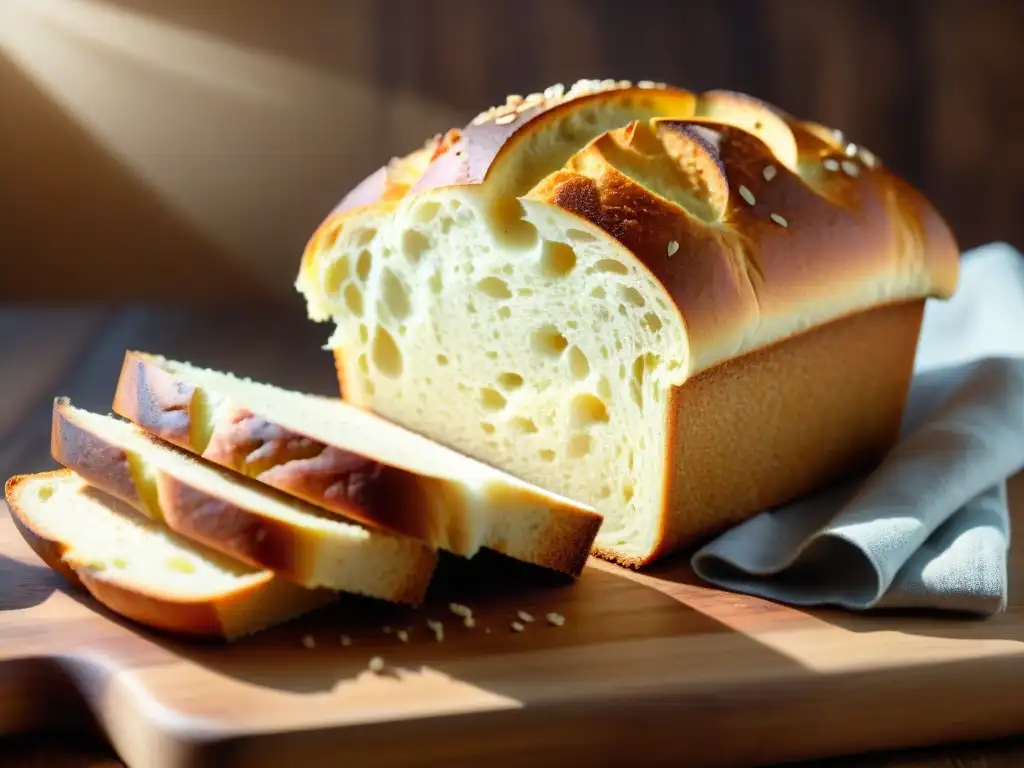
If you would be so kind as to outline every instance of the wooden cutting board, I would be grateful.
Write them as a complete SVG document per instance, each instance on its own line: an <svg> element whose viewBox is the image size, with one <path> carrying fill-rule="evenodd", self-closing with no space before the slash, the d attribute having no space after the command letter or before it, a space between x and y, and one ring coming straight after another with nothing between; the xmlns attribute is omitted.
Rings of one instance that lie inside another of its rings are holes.
<svg viewBox="0 0 1024 768"><path fill-rule="evenodd" d="M491 557L473 565L446 561L428 607L410 612L351 601L231 646L180 644L117 620L40 565L0 509L0 733L62 727L94 718L131 768L429 765L607 765L611 764L750 765L958 740L983 739L1024 732L1024 547L1016 537L1009 611L989 621L895 616L860 617L836 612L802 611L697 585L683 562L666 563L643 576L595 561L575 586ZM1011 483L1017 526L1024 522L1024 475ZM447 607L452 600L473 608L477 626L467 629ZM518 633L509 627L521 609L537 619ZM438 643L425 620L443 620L445 637ZM565 615L564 627L549 625L543 617L551 611ZM374 655L388 664L382 675L367 670Z"/></svg>

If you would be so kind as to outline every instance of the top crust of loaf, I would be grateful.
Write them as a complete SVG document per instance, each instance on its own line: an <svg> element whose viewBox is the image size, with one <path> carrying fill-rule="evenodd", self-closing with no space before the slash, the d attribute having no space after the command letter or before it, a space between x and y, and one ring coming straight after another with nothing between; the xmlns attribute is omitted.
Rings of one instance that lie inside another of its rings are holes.
<svg viewBox="0 0 1024 768"><path fill-rule="evenodd" d="M797 119L750 96L720 90L699 94L654 83L581 81L567 91L558 86L485 112L465 128L434 139L423 148L382 168L353 190L325 220L307 244L296 286L306 295L312 319L328 319L318 275L318 254L329 252L346 221L364 214L378 216L443 189L474 188L491 202L495 228L521 216L520 202L552 206L579 217L584 232L594 227L633 254L667 289L684 321L692 349L684 377L803 330L872 307L901 300L951 296L958 282L959 250L949 227L923 196L883 166L873 154L826 127Z"/></svg>

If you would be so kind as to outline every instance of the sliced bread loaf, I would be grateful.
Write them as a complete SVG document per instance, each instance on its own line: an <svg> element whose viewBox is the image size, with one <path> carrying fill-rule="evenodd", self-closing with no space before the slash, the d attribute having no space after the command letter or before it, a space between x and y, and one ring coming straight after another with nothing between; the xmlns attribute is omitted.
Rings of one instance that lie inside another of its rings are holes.
<svg viewBox="0 0 1024 768"><path fill-rule="evenodd" d="M159 437L207 459L358 522L417 538L458 555L471 556L483 546L520 560L574 575L582 569L603 519L591 508L541 489L449 449L340 400L302 394L151 355L127 353L114 400L114 411Z"/></svg>
<svg viewBox="0 0 1024 768"><path fill-rule="evenodd" d="M6 484L6 499L19 532L42 560L115 613L150 627L181 634L232 639L288 619L329 602L336 594L325 590L309 590L223 556L174 533L120 501L88 485L82 478L67 469L39 474L14 476Z"/></svg>
<svg viewBox="0 0 1024 768"><path fill-rule="evenodd" d="M324 587L402 603L418 603L425 593L438 557L436 551L414 539L375 531L343 521L301 501L210 464L149 435L129 422L75 408L69 401L57 399L53 413L51 449L54 458L93 485L117 497L184 536L256 567L266 568L307 588Z"/></svg>

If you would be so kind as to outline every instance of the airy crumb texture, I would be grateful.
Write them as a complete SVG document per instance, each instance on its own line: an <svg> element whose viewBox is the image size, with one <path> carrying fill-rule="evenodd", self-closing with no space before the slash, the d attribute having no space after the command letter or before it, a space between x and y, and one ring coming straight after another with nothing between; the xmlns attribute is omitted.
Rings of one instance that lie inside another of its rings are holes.
<svg viewBox="0 0 1024 768"><path fill-rule="evenodd" d="M604 555L635 566L828 481L841 469L873 459L894 440L888 426L899 420L914 352L902 340L919 326L914 309L928 296L949 297L958 282L958 250L948 227L924 199L862 148L821 125L800 121L743 94L587 81L534 99L516 97L434 145L432 160L393 164L413 171L398 183L385 171L375 197L367 185L328 216L309 241L296 282L311 318L336 324L331 339L343 398L539 486L593 506L605 516L595 547ZM717 467L731 467L747 443L757 449L740 484L733 471L723 487ZM804 444L824 433L847 447L815 459ZM756 373L764 398L744 392L742 410L728 398ZM829 378L841 363L850 385L837 389ZM694 423L718 436L690 443ZM891 327L884 315L889 307L909 307ZM719 385L694 398L700 377ZM816 346L796 341L814 332L825 334ZM883 351L896 324L895 352ZM841 329L849 322L860 336L852 339ZM858 427L851 415L869 414Z"/></svg>

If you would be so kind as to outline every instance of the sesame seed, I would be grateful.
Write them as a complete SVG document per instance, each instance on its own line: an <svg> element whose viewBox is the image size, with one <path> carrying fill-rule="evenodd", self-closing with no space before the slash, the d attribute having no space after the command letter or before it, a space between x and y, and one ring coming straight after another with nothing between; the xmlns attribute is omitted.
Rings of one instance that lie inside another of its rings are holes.
<svg viewBox="0 0 1024 768"><path fill-rule="evenodd" d="M466 606L458 603L452 602L449 606L450 611L457 616L464 617L472 616L472 610Z"/></svg>
<svg viewBox="0 0 1024 768"><path fill-rule="evenodd" d="M398 640L404 643L408 643L409 637L407 630L399 630L396 634Z"/></svg>
<svg viewBox="0 0 1024 768"><path fill-rule="evenodd" d="M872 168L876 167L878 163L878 159L871 151L864 147L859 147L859 158L867 167Z"/></svg>
<svg viewBox="0 0 1024 768"><path fill-rule="evenodd" d="M826 158L823 162L824 169L831 171L837 171L840 169L840 165L838 161L833 158Z"/></svg>
<svg viewBox="0 0 1024 768"><path fill-rule="evenodd" d="M558 613L552 612L547 614L546 613L546 618L549 623L555 626L563 626L565 622L564 616Z"/></svg>
<svg viewBox="0 0 1024 768"><path fill-rule="evenodd" d="M848 175L852 177L858 176L860 172L860 167L852 161L847 160L842 162L842 170Z"/></svg>
<svg viewBox="0 0 1024 768"><path fill-rule="evenodd" d="M518 632L523 632L525 628L523 624L517 621L513 621L510 626L513 631Z"/></svg>
<svg viewBox="0 0 1024 768"><path fill-rule="evenodd" d="M504 114L498 117L494 120L495 124L500 125L504 125L513 122L517 116L514 112L510 113Z"/></svg>
<svg viewBox="0 0 1024 768"><path fill-rule="evenodd" d="M302 642L305 647L310 649L314 648L316 644L314 638L310 635L306 635L302 638Z"/></svg>
<svg viewBox="0 0 1024 768"><path fill-rule="evenodd" d="M845 150L846 155L850 157L855 157L858 153L859 149L857 145L851 142L846 145Z"/></svg>
<svg viewBox="0 0 1024 768"><path fill-rule="evenodd" d="M465 627L470 628L474 628L476 623L473 616L464 616L463 621Z"/></svg>
<svg viewBox="0 0 1024 768"><path fill-rule="evenodd" d="M776 167L772 165L768 165L763 169L762 174L766 182L770 182L776 175L777 171Z"/></svg>
<svg viewBox="0 0 1024 768"><path fill-rule="evenodd" d="M379 672L383 670L385 666L384 660L379 656L375 656L370 659L368 667L372 672Z"/></svg>
<svg viewBox="0 0 1024 768"><path fill-rule="evenodd" d="M656 88L656 82L649 80L640 80L637 84L638 87L642 89L651 89Z"/></svg>
<svg viewBox="0 0 1024 768"><path fill-rule="evenodd" d="M752 192L744 185L740 185L738 190L740 195L747 204L752 206L755 204L756 200Z"/></svg>
<svg viewBox="0 0 1024 768"><path fill-rule="evenodd" d="M667 249L667 255L670 257L674 255L679 249L679 243L674 240L669 243Z"/></svg>
<svg viewBox="0 0 1024 768"><path fill-rule="evenodd" d="M440 621L432 620L427 620L426 624L430 630L434 633L437 642L442 642L444 638L444 629L443 625Z"/></svg>
<svg viewBox="0 0 1024 768"><path fill-rule="evenodd" d="M341 635L340 641L342 646L346 646L346 647L351 645L351 638L346 635Z"/></svg>
<svg viewBox="0 0 1024 768"><path fill-rule="evenodd" d="M530 623L534 621L534 617L530 614L524 611L521 610L517 611L517 616L522 622Z"/></svg>
<svg viewBox="0 0 1024 768"><path fill-rule="evenodd" d="M783 227L789 226L787 220L780 215L776 213L772 213L770 216L771 220L777 224Z"/></svg>

